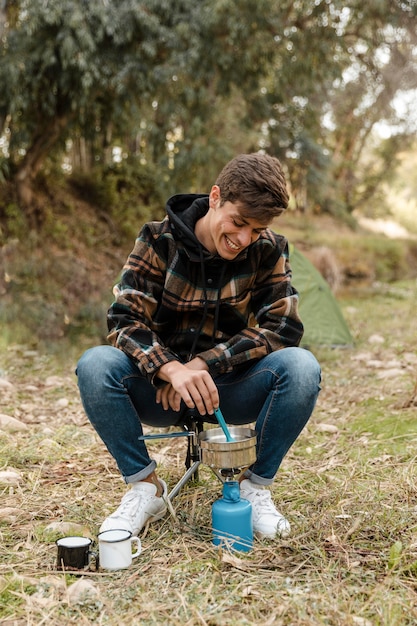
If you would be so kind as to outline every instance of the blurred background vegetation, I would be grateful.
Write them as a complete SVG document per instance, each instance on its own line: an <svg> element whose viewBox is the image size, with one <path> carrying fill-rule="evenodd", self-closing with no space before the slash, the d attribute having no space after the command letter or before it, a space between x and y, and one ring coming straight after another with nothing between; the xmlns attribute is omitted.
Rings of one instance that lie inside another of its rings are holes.
<svg viewBox="0 0 417 626"><path fill-rule="evenodd" d="M65 337L71 340L105 340L105 311L111 299L111 288L144 220L162 218L166 198L177 192L207 192L221 167L237 153L263 150L280 158L287 172L292 206L276 227L306 252L339 289L350 285L415 277L417 270L417 172L416 141L417 119L417 3L413 0L231 0L122 0L89 2L85 0L0 0L0 319L3 343L21 341L34 346ZM369 233L361 225L391 220L402 235L389 238Z"/></svg>

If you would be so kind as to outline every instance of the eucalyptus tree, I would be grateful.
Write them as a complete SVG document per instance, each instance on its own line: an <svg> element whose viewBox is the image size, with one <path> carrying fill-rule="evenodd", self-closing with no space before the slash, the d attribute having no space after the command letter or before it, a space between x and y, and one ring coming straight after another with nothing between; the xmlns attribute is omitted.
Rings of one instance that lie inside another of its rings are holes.
<svg viewBox="0 0 417 626"><path fill-rule="evenodd" d="M165 69L167 60L177 44L177 36L171 20L173 13L169 2L122 0L116 2L77 0L23 0L8 4L10 19L4 28L0 75L0 115L9 137L8 151L15 168L15 178L21 204L29 210L35 206L32 191L33 182L47 155L62 144L76 125L81 126L86 134L107 120L121 124L133 94L149 100L158 83L166 81ZM181 12L176 10L175 19L181 19Z"/></svg>
<svg viewBox="0 0 417 626"><path fill-rule="evenodd" d="M221 166L236 152L259 148L259 121L261 117L248 116L248 110L253 99L259 101L261 81L267 76L277 51L275 36L280 29L280 11L276 10L279 4L273 0L204 0L190 4L189 24L178 25L181 43L173 60L171 79L155 97L154 130L162 142L156 151L158 144L155 134L149 133L149 143L153 148L152 158L161 165L166 165L171 157L170 183L174 185L186 184L197 189L209 184ZM166 149L165 136L172 137L171 156Z"/></svg>
<svg viewBox="0 0 417 626"><path fill-rule="evenodd" d="M349 67L331 93L329 107L332 132L328 136L328 146L332 154L332 172L341 192L344 204L349 212L359 207L365 208L383 182L388 182L395 174L396 156L408 148L415 139L417 128L417 116L415 110L415 100L417 96L417 4L414 0L394 2L388 0L384 2L372 2L359 5L349 15L344 29L351 60ZM383 124L391 129L388 137L375 143L375 128Z"/></svg>
<svg viewBox="0 0 417 626"><path fill-rule="evenodd" d="M415 85L415 22L417 7L415 0L268 0L138 0L14 0L0 0L1 49L0 80L0 137L19 191L22 207L33 208L32 184L48 155L63 152L68 138L87 141L93 158L102 161L116 140L124 152L135 153L155 166L171 187L200 188L211 180L221 165L236 152L264 148L282 158L288 168L298 206L318 205L332 211L336 205L350 209L361 200L358 190L366 183L368 195L379 174L361 167L371 130L379 120L393 115L392 103L396 93ZM398 150L398 141L384 151L385 164Z"/></svg>
<svg viewBox="0 0 417 626"><path fill-rule="evenodd" d="M417 83L417 3L413 0L377 0L323 1L297 0L287 4L286 26L282 34L283 45L265 86L265 101L269 106L269 115L265 128L265 144L269 149L282 155L290 170L295 195L300 208L316 205L327 211L353 211L355 207L369 201L383 178L394 172L395 155L415 138L416 126L415 108L402 115L394 105L400 94L413 93L415 102ZM391 138L385 141L375 139L375 129L382 120L391 126ZM376 149L370 154L373 145Z"/></svg>
<svg viewBox="0 0 417 626"><path fill-rule="evenodd" d="M193 31L183 30L188 46L178 48L171 79L155 100L154 129L162 142L152 157L162 165L171 157L174 164L169 180L184 181L199 188L234 152L264 148L281 157L287 167L297 206L302 209L315 206L328 211L349 211L373 194L388 161L416 133L410 124L388 142L380 142L379 169L364 166L364 155L368 154L373 129L380 120L389 119L391 124L398 122L393 105L396 94L415 85L417 79L416 60L416 31L417 3L413 0L349 0L242 0L238 3L231 0L212 0L196 3L191 15ZM167 154L165 136L172 136L172 155ZM151 133L148 141L154 147L159 144Z"/></svg>
<svg viewBox="0 0 417 626"><path fill-rule="evenodd" d="M127 0L109 1L64 0L58 3L48 0L22 0L5 4L8 15L2 38L0 81L4 87L0 94L0 114L8 141L8 149L21 204L29 210L34 208L33 183L47 156L55 151L63 150L66 139L81 136L103 153L111 139L108 130L113 129L111 138L142 135L147 157L165 172L172 168L172 145L178 179L187 172L187 180L192 183L190 172L207 171L207 162L212 163L213 172L232 150L231 131L228 135L229 148L225 146L224 120L229 119L239 133L235 118L229 112L232 94L239 94L240 102L235 96L234 107L240 121L253 92L258 90L260 77L266 74L275 48L274 38L276 18L268 0L241 0L240 4L227 0L178 0L175 4L165 0ZM248 141L239 140L243 151Z"/></svg>

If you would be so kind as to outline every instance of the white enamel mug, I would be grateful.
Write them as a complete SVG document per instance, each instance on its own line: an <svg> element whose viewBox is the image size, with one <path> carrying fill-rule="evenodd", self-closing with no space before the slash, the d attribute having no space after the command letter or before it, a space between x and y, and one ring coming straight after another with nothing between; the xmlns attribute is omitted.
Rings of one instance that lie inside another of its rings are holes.
<svg viewBox="0 0 417 626"><path fill-rule="evenodd" d="M139 556L141 552L141 543L139 538L132 536L131 531L120 529L102 531L98 536L99 544L99 561L100 567L109 570L116 570L128 568L131 564L133 559ZM132 552L132 544L136 543L136 552Z"/></svg>

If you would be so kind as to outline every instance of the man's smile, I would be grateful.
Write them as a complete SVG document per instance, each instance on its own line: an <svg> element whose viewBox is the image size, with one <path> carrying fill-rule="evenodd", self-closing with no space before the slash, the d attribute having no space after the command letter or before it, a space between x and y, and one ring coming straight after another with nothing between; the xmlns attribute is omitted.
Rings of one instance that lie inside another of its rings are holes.
<svg viewBox="0 0 417 626"><path fill-rule="evenodd" d="M240 246L236 245L235 243L231 241L227 235L225 235L226 242L227 244L232 250L237 251L240 249Z"/></svg>

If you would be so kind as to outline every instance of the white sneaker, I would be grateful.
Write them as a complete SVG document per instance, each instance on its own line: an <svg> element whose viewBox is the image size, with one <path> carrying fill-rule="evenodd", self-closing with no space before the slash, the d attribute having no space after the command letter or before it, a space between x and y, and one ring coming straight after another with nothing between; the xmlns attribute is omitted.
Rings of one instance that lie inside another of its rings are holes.
<svg viewBox="0 0 417 626"><path fill-rule="evenodd" d="M163 480L159 479L163 489L163 494L160 498L156 496L157 489L155 485L151 483L141 481L133 484L131 488L123 497L120 505L117 510L105 519L102 524L99 532L115 529L122 529L129 530L134 536L138 534L147 521L156 521L162 518L165 514L167 510L167 485Z"/></svg>
<svg viewBox="0 0 417 626"><path fill-rule="evenodd" d="M286 518L278 512L272 500L270 491L254 483L248 479L241 481L240 488L241 497L248 500L252 505L252 517L253 531L256 536L260 538L275 538L276 536L287 537L290 533L290 525Z"/></svg>

